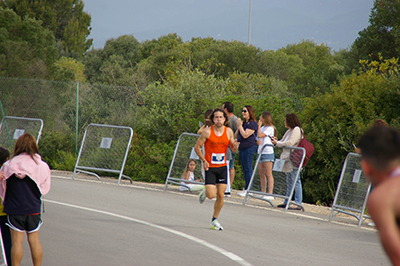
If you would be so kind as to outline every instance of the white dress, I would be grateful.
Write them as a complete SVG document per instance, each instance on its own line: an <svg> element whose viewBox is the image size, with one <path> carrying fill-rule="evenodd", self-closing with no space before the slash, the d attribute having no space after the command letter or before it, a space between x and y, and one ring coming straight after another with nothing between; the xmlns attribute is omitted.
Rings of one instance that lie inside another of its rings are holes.
<svg viewBox="0 0 400 266"><path fill-rule="evenodd" d="M190 183L186 183L183 181L181 181L181 185L182 184L186 185L186 186L182 186L180 186L180 191L186 191L190 190L186 187L187 186L190 187L191 190L194 191L198 191L202 189L203 187L203 185ZM193 172L189 172L189 176L188 180L190 181L194 181L194 174Z"/></svg>

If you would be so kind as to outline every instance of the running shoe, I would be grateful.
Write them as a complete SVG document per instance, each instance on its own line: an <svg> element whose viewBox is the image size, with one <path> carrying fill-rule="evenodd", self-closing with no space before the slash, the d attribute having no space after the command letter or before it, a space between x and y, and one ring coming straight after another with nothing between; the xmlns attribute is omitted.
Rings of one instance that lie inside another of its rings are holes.
<svg viewBox="0 0 400 266"><path fill-rule="evenodd" d="M199 201L201 205L205 200L206 198L206 193L205 186L200 193L199 196Z"/></svg>
<svg viewBox="0 0 400 266"><path fill-rule="evenodd" d="M246 193L246 191L244 190L237 193L237 195L241 197L245 197Z"/></svg>
<svg viewBox="0 0 400 266"><path fill-rule="evenodd" d="M269 196L265 195L261 198L268 200L274 200L274 197L273 196Z"/></svg>
<svg viewBox="0 0 400 266"><path fill-rule="evenodd" d="M211 229L216 230L223 230L223 228L217 219L215 219L215 220L211 222Z"/></svg>

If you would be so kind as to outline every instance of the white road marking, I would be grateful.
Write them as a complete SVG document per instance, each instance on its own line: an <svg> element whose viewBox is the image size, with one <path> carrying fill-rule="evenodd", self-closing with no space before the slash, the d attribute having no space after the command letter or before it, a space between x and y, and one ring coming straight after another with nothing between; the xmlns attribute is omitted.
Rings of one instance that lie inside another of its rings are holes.
<svg viewBox="0 0 400 266"><path fill-rule="evenodd" d="M366 227L360 227L356 224L351 224L338 221L331 220L330 222L328 218L322 218L309 215L303 213L293 212L283 212L288 215L297 216L314 220L316 220L349 227L356 228L363 230L370 231L378 231L373 227L370 228ZM76 180L84 182L103 183L113 185L131 187L148 190L160 192L160 189L150 188L138 185L132 184L119 184L105 181L93 180L78 179ZM264 209L269 211L282 213L282 211L277 209L258 206L247 203L246 206L258 209ZM183 196L194 197L198 198L198 195L186 194L179 192L169 191L169 193L175 194ZM223 202L238 205L243 205L243 203L235 202L225 198ZM73 179L71 178L62 176L52 175L52 177L63 179Z"/></svg>
<svg viewBox="0 0 400 266"><path fill-rule="evenodd" d="M148 226L162 230L182 237L195 242L221 254L227 257L233 261L241 265L246 266L253 266L251 264L235 254L225 250L219 247L198 238L176 230L171 229L151 223L133 218L126 216L104 211L86 207L65 203L46 199L42 199L46 202L83 210L112 216L114 217L131 221Z"/></svg>

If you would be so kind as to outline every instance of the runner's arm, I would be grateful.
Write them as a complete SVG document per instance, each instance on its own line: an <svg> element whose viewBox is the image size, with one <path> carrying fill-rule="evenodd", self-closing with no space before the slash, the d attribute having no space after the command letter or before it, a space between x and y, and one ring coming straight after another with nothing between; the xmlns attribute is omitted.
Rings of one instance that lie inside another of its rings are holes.
<svg viewBox="0 0 400 266"><path fill-rule="evenodd" d="M195 151L201 161L203 162L203 166L205 170L208 170L209 165L204 156L201 150L201 148L209 137L210 135L210 128L206 128L202 133L197 141L195 145Z"/></svg>

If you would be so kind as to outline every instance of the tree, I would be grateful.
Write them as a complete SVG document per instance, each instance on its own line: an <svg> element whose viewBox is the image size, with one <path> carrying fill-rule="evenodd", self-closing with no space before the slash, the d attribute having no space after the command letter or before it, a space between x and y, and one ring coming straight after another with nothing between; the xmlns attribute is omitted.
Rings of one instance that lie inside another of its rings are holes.
<svg viewBox="0 0 400 266"><path fill-rule="evenodd" d="M49 74L49 69L58 57L58 53L55 47L55 42L54 37L48 29L41 27L41 22L34 19L28 18L21 19L15 12L9 9L4 9L0 7L0 75L6 77L44 78L48 78Z"/></svg>
<svg viewBox="0 0 400 266"><path fill-rule="evenodd" d="M204 111L208 108L214 108L222 103L218 103L218 100L223 98L226 93L226 82L222 80L217 79L213 76L207 76L203 73L199 71L182 70L182 72L177 72L169 77L164 83L157 82L150 85L144 90L139 93L143 103L142 105L137 107L136 111L133 115L134 126L139 134L155 141L168 142L178 139L179 135L183 132L194 132L198 127L198 121L202 119Z"/></svg>
<svg viewBox="0 0 400 266"><path fill-rule="evenodd" d="M85 66L80 62L73 58L61 57L60 59L56 61L54 65L55 73L54 79L60 81L78 81L82 83L86 83L86 78L84 74L84 70Z"/></svg>
<svg viewBox="0 0 400 266"><path fill-rule="evenodd" d="M140 59L138 51L140 44L133 35L123 35L115 39L108 39L103 49L92 49L85 54L83 61L85 65L85 73L90 83L100 83L112 85L127 86L138 87L135 78L134 68Z"/></svg>
<svg viewBox="0 0 400 266"><path fill-rule="evenodd" d="M91 21L91 16L87 13L83 11L84 5L83 0L59 0L55 1L51 0L34 1L28 0L2 0L0 3L0 7L7 8L14 10L17 14L23 18L28 17L37 19L42 21L42 25L53 33L56 41L61 41L65 50L74 52L81 55L91 47L93 39L87 39L90 33L91 29L90 25Z"/></svg>
<svg viewBox="0 0 400 266"><path fill-rule="evenodd" d="M330 92L330 85L339 80L340 75L344 72L344 67L340 65L335 61L330 48L323 44L317 44L313 41L309 40L305 40L299 43L288 45L280 50L289 55L297 55L302 61L302 68L289 78L289 83L295 93L297 93L301 96L309 97L317 92L318 90L322 92Z"/></svg>
<svg viewBox="0 0 400 266"><path fill-rule="evenodd" d="M369 20L370 24L367 28L359 32L359 36L352 45L352 49L358 54L358 58L366 60L366 59L379 60L379 53L386 59L393 58L391 57L400 58L400 0L375 0Z"/></svg>
<svg viewBox="0 0 400 266"><path fill-rule="evenodd" d="M315 148L314 153L307 165L304 176L304 183L305 201L314 203L318 201L328 204L332 203L343 162L347 154L353 151L352 141L356 143L358 139L372 123L377 118L383 119L393 126L399 128L400 116L400 111L398 107L400 103L400 69L396 59L392 61L364 63L365 71L354 73L348 77L343 78L339 84L333 87L332 92L310 98L307 102L303 111L300 116L306 137L313 143Z"/></svg>

